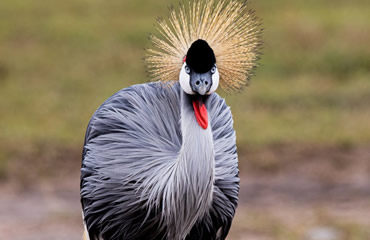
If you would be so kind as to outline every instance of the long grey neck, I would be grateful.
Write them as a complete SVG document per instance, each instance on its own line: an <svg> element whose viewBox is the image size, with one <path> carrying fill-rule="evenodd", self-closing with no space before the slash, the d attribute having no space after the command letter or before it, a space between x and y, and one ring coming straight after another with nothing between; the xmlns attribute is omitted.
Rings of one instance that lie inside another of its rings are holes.
<svg viewBox="0 0 370 240"><path fill-rule="evenodd" d="M204 129L200 127L196 120L191 100L187 94L181 91L181 117L182 143L182 147L180 151L178 160L181 165L191 173L190 177L197 178L201 178L198 180L204 180L203 177L213 177L214 165L214 156L213 137L211 127L209 122L207 129Z"/></svg>
<svg viewBox="0 0 370 240"><path fill-rule="evenodd" d="M176 213L177 217L173 231L169 232L169 239L184 239L186 235L197 220L203 216L205 212L209 209L212 199L214 175L214 156L213 137L210 124L209 122L207 129L201 128L197 122L195 116L191 100L188 95L181 90L181 119L182 141L182 146L177 159L176 179L177 185L175 190L178 200Z"/></svg>

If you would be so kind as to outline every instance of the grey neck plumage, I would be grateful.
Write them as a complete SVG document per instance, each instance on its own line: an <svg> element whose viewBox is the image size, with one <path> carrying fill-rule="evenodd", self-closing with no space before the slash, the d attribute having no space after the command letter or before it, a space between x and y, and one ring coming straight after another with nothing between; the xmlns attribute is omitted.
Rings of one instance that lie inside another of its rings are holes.
<svg viewBox="0 0 370 240"><path fill-rule="evenodd" d="M202 129L197 123L191 101L187 95L181 89L181 116L182 146L177 158L173 166L173 174L168 182L164 195L164 211L162 216L167 223L168 231L168 239L180 240L185 238L187 234L198 219L202 217L209 208L212 200L214 173L214 156L213 137L210 124L209 123L207 129Z"/></svg>

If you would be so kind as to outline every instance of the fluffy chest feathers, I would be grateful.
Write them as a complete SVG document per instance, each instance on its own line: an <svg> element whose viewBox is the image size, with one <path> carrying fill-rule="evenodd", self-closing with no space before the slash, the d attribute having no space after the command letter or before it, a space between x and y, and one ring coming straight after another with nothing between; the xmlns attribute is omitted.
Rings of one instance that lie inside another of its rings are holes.
<svg viewBox="0 0 370 240"><path fill-rule="evenodd" d="M91 236L103 237L109 235L111 240L126 239L183 239L193 237L197 239L214 239L227 234L236 207L239 188L238 168L234 133L231 114L223 99L216 94L212 94L207 101L207 106L210 122L206 130L200 128L195 119L190 107L185 109L181 102L181 91L178 84L168 87L155 83L134 86L116 93L97 110L89 124L86 135L81 173L81 196L86 224Z"/></svg>

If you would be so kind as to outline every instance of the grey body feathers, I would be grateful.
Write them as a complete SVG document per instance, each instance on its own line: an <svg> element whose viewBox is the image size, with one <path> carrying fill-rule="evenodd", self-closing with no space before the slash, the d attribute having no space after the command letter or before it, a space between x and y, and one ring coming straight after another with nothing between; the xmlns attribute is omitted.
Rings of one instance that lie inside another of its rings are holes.
<svg viewBox="0 0 370 240"><path fill-rule="evenodd" d="M91 240L101 238L105 240L162 239L180 240L185 239L226 239L237 204L239 188L238 166L233 123L231 113L224 100L214 93L207 98L206 103L210 123L207 129L201 129L196 121L190 100L177 83L169 87L156 82L131 86L118 92L107 100L95 113L90 121L86 133L81 172L81 199L84 216Z"/></svg>

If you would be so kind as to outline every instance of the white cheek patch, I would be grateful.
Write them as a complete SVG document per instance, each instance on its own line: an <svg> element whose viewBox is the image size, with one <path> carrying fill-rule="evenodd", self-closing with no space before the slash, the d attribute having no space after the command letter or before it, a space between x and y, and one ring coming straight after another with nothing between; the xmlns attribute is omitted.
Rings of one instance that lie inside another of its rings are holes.
<svg viewBox="0 0 370 240"><path fill-rule="evenodd" d="M209 95L214 92L215 92L218 87L219 83L219 73L217 67L216 70L214 74L212 74L212 85L210 89L207 93L207 95Z"/></svg>
<svg viewBox="0 0 370 240"><path fill-rule="evenodd" d="M180 85L184 92L191 95L195 95L195 91L194 93L190 85L190 75L186 73L185 69L186 63L184 63L182 67L180 72L179 79Z"/></svg>

